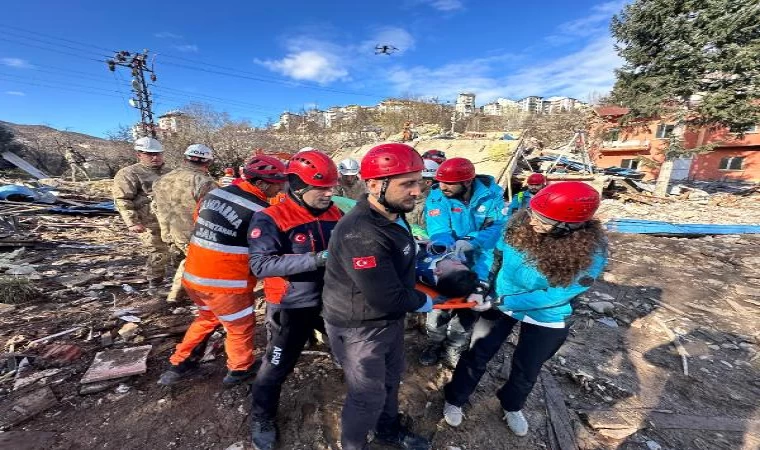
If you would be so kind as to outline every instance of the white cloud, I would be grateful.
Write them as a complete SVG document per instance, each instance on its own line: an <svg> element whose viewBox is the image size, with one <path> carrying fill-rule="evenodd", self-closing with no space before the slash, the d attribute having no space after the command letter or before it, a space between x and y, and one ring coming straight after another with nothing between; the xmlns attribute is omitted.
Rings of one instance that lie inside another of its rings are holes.
<svg viewBox="0 0 760 450"><path fill-rule="evenodd" d="M155 37L165 39L182 39L183 36L171 32L165 31L161 31L163 32L158 32L154 34Z"/></svg>
<svg viewBox="0 0 760 450"><path fill-rule="evenodd" d="M175 49L181 52L190 53L195 53L199 51L199 49L197 45L191 44L186 44L184 45L177 45L171 46Z"/></svg>
<svg viewBox="0 0 760 450"><path fill-rule="evenodd" d="M613 0L602 4L594 5L586 16L560 24L555 33L546 37L547 42L555 44L562 44L576 39L600 34L608 32L610 20L614 14L620 12L627 2L627 0Z"/></svg>
<svg viewBox="0 0 760 450"><path fill-rule="evenodd" d="M433 8L440 11L447 12L459 10L464 9L464 4L462 0L421 0L421 3L427 4Z"/></svg>
<svg viewBox="0 0 760 450"><path fill-rule="evenodd" d="M339 58L335 55L325 52L321 52L314 50L304 50L289 53L283 58L279 60L257 61L258 63L263 65L271 70L292 78L296 80L307 81L314 81L322 84L326 84L341 79L345 79L348 75L348 71L342 67Z"/></svg>
<svg viewBox="0 0 760 450"><path fill-rule="evenodd" d="M28 62L28 61L23 59L10 57L0 58L0 64L11 67L24 69L29 68L35 67Z"/></svg>
<svg viewBox="0 0 760 450"><path fill-rule="evenodd" d="M5 91L5 94L15 96L23 96L27 95L23 92L19 91Z"/></svg>

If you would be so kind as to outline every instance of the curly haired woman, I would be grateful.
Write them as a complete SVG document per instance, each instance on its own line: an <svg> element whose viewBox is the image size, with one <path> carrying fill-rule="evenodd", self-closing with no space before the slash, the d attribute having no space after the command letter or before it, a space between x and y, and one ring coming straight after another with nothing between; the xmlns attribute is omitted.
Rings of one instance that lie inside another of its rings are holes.
<svg viewBox="0 0 760 450"><path fill-rule="evenodd" d="M584 183L571 181L553 184L543 189L530 200L530 208L516 213L510 221L499 243L492 273L495 277L494 291L496 299L494 308L483 313L475 324L470 348L462 355L451 380L445 387L444 417L449 426L459 426L463 418L462 408L476 388L489 362L498 351L516 324L520 322L520 335L513 355L509 379L496 393L503 409L508 426L519 437L528 433L528 423L521 411L545 362L554 355L566 340L569 330L566 320L573 312L571 300L588 289L602 272L607 262L607 240L600 223L592 218L600 203L599 193Z"/></svg>

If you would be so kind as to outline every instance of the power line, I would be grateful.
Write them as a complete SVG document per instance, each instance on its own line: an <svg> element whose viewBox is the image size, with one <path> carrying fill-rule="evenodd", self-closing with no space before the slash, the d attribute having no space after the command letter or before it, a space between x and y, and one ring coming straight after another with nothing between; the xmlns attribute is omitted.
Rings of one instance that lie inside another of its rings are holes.
<svg viewBox="0 0 760 450"><path fill-rule="evenodd" d="M0 27L8 28L23 32L28 34L32 34L41 36L56 40L59 40L75 44L80 46L93 48L110 53L112 53L116 50L102 47L89 43L85 43L65 38L49 35L35 31L30 30L22 28L15 26L4 24L0 24Z"/></svg>
<svg viewBox="0 0 760 450"><path fill-rule="evenodd" d="M0 40L17 44L40 49L53 52L60 54L74 57L91 61L95 61L101 63L105 62L105 56L103 60L85 56L80 55L82 54L76 54L59 50L28 43L0 37Z"/></svg>

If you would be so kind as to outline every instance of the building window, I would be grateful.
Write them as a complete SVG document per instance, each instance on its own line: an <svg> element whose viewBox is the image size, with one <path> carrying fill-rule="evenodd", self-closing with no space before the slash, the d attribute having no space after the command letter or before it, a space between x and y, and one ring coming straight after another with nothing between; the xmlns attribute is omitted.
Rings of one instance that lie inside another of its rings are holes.
<svg viewBox="0 0 760 450"><path fill-rule="evenodd" d="M674 131L675 125L673 125L659 124L656 133L656 138L659 139L666 139L670 137Z"/></svg>
<svg viewBox="0 0 760 450"><path fill-rule="evenodd" d="M758 131L758 126L757 124L746 127L744 127L743 132L746 133L757 133ZM730 128L729 132L734 133L738 133L742 131L742 130L735 128Z"/></svg>
<svg viewBox="0 0 760 450"><path fill-rule="evenodd" d="M618 128L613 128L606 131L604 138L605 141L618 141L620 136L620 129Z"/></svg>
<svg viewBox="0 0 760 450"><path fill-rule="evenodd" d="M725 158L721 158L719 168L719 170L743 170L743 161L744 157L727 157Z"/></svg>
<svg viewBox="0 0 760 450"><path fill-rule="evenodd" d="M637 159L622 159L621 162L621 167L628 169L634 170L638 170L640 161Z"/></svg>

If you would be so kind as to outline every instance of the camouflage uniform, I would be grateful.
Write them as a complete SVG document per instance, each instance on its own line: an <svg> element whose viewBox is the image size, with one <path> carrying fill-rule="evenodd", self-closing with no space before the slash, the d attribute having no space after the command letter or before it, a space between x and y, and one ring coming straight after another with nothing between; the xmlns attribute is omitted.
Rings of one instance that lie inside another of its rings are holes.
<svg viewBox="0 0 760 450"><path fill-rule="evenodd" d="M406 214L406 218L410 225L417 225L423 229L426 229L425 206L426 200L430 190L429 188L428 190L422 193L417 198L415 202L415 207L411 212Z"/></svg>
<svg viewBox="0 0 760 450"><path fill-rule="evenodd" d="M85 158L80 154L71 148L67 148L64 154L64 158L70 166L71 172L71 181L76 183L76 176L77 172L81 172L87 179L89 182L90 178L88 174L82 164L86 163Z"/></svg>
<svg viewBox="0 0 760 450"><path fill-rule="evenodd" d="M181 291L181 281L184 270L185 257L194 226L194 214L200 200L211 190L219 186L205 170L184 161L180 167L161 177L154 185L154 196L153 207L160 226L162 240L167 244L171 244L175 250L182 253L182 259L174 276L172 287L167 297L167 301L175 302Z"/></svg>
<svg viewBox="0 0 760 450"><path fill-rule="evenodd" d="M335 195L337 195L359 201L365 193L366 195L367 191L366 184L361 180L356 180L353 185L349 185L344 182L342 176L338 185L335 190Z"/></svg>
<svg viewBox="0 0 760 450"><path fill-rule="evenodd" d="M141 223L147 230L138 234L144 248L148 250L148 258L146 266L146 277L151 281L161 281L165 275L168 258L168 249L166 244L161 240L159 224L151 209L151 198L153 191L153 183L161 176L169 171L163 167L157 168L137 163L117 171L112 190L115 205L128 228Z"/></svg>

